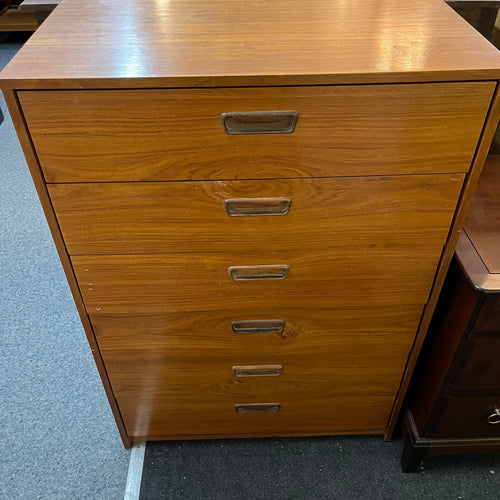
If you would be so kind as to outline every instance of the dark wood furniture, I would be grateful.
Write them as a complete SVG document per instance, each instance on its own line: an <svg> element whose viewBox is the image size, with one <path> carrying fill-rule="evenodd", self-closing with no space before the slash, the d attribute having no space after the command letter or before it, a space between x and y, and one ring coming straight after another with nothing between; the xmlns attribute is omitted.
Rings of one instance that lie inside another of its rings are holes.
<svg viewBox="0 0 500 500"><path fill-rule="evenodd" d="M391 434L473 191L499 118L497 82L500 77L500 54L441 0L420 0L418 8L399 0L361 0L349 6L328 0L276 0L272 2L181 0L110 0L100 16L98 37L89 36L99 1L65 0L0 75L2 86L119 427L126 446L131 440L217 437L378 433Z"/></svg>
<svg viewBox="0 0 500 500"><path fill-rule="evenodd" d="M49 15L59 4L62 0L25 0L18 5L13 4L11 0L3 0L5 6L0 9L0 32L23 31L35 31Z"/></svg>
<svg viewBox="0 0 500 500"><path fill-rule="evenodd" d="M486 39L491 40L493 36L493 32L500 5L500 0L445 0L449 5L483 35Z"/></svg>
<svg viewBox="0 0 500 500"><path fill-rule="evenodd" d="M24 0L19 6L19 11L22 12L34 13L38 24L40 26L59 4L62 0Z"/></svg>
<svg viewBox="0 0 500 500"><path fill-rule="evenodd" d="M404 417L404 428L406 436L402 465L404 471L412 473L426 456L438 454L500 451L500 156L494 156L487 161L456 249L456 258L451 267L429 334L432 347L424 364L415 394Z"/></svg>
<svg viewBox="0 0 500 500"><path fill-rule="evenodd" d="M3 0L3 7L0 3L0 32L31 31L36 31L38 24L35 14L32 12L24 12L19 9L19 5L13 3L12 0Z"/></svg>

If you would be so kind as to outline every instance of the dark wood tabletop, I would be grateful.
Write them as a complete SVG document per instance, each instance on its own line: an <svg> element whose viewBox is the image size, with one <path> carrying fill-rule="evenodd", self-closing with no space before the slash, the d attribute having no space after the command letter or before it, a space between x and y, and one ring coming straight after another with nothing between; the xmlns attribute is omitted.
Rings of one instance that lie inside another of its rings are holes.
<svg viewBox="0 0 500 500"><path fill-rule="evenodd" d="M487 158L476 192L472 199L471 205L457 249L457 256L461 265L467 269L468 275L475 286L485 291L498 291L500 287L500 155L494 155Z"/></svg>

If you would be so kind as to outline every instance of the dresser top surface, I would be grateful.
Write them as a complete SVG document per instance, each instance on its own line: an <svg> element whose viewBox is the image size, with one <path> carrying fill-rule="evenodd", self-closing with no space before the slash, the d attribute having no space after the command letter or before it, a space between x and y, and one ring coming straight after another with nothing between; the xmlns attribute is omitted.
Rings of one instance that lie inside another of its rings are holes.
<svg viewBox="0 0 500 500"><path fill-rule="evenodd" d="M394 0L219 0L212 2L199 0L63 0L2 73L0 85L6 88L101 88L171 86L302 85L494 79L500 78L500 54L442 0L421 0L414 2Z"/></svg>

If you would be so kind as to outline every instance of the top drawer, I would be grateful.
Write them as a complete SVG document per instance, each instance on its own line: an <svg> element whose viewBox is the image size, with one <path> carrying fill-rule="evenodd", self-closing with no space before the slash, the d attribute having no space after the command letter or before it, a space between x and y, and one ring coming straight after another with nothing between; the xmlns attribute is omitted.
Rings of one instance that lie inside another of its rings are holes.
<svg viewBox="0 0 500 500"><path fill-rule="evenodd" d="M47 182L236 179L466 172L469 167L495 87L493 82L303 87L81 91L20 91L18 96ZM222 129L221 114L231 112L280 111L292 110L298 113L295 131L287 133L229 135Z"/></svg>

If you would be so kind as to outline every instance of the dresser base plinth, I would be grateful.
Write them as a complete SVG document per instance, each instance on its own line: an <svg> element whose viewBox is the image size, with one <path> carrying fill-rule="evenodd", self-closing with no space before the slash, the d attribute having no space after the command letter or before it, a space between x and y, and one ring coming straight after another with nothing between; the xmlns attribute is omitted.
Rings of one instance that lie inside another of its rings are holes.
<svg viewBox="0 0 500 500"><path fill-rule="evenodd" d="M416 472L426 457L431 456L446 455L500 453L500 439L496 438L473 438L467 439L449 438L445 439L435 438L428 438L420 436L416 427L411 410L409 410L404 414L403 425L403 433L405 438L404 447L401 459L401 465L403 472L411 473Z"/></svg>
<svg viewBox="0 0 500 500"><path fill-rule="evenodd" d="M333 431L329 432L323 431L314 432L306 431L302 432L268 433L258 432L260 433L240 433L236 435L222 434L185 435L158 435L136 436L131 437L131 442L158 441L172 441L197 440L220 439L237 439L276 438L299 437L342 436L383 435L384 429L377 429L375 430L363 430Z"/></svg>

